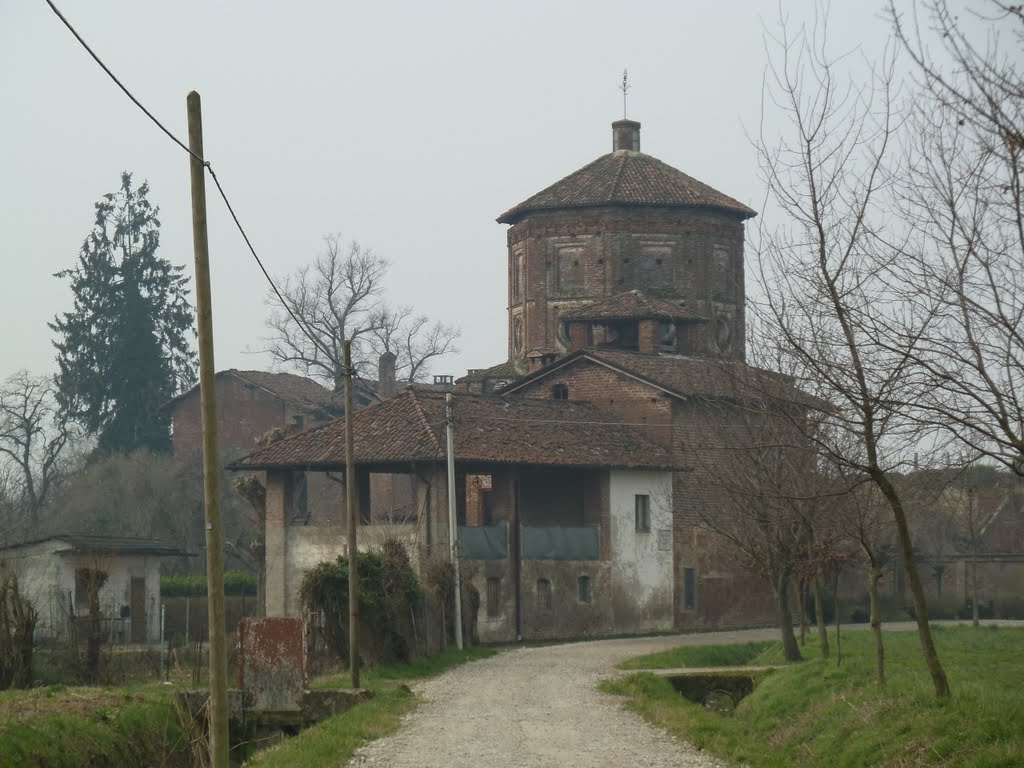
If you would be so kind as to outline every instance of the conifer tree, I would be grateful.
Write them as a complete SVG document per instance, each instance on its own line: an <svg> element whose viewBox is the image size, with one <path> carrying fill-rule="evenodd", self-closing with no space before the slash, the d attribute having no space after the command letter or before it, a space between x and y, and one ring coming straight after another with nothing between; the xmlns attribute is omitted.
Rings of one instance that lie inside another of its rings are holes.
<svg viewBox="0 0 1024 768"><path fill-rule="evenodd" d="M196 381L195 355L189 340L194 333L193 310L187 296L188 278L182 274L184 268L159 257L159 209L148 202L148 182L134 189L131 173L123 172L119 191L107 194L96 204L96 223L82 245L76 266L54 276L69 279L74 297L73 311L57 316L50 326L60 337L54 342L58 352L57 398L62 413L96 437L100 453L127 452L142 446L160 452L170 446L169 415L162 407L170 398Z"/></svg>

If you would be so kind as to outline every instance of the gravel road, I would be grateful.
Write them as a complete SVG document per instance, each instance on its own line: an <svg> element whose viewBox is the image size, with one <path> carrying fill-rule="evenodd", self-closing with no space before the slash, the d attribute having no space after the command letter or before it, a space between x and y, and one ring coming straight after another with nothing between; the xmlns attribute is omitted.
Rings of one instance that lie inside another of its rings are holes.
<svg viewBox="0 0 1024 768"><path fill-rule="evenodd" d="M462 666L412 687L423 702L405 719L398 733L367 745L357 753L351 765L403 768L541 768L571 766L582 768L633 766L640 768L721 768L726 764L658 730L624 708L616 698L595 690L599 679L614 674L613 665L626 658L684 644L736 642L775 638L776 630L749 631L634 639L619 639L517 649Z"/></svg>

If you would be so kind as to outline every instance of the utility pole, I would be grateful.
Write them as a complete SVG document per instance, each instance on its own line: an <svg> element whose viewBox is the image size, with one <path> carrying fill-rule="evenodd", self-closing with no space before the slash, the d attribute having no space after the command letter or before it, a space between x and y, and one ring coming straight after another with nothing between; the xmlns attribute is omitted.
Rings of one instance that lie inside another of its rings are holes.
<svg viewBox="0 0 1024 768"><path fill-rule="evenodd" d="M350 340L344 340L344 383L345 417L346 495L348 558L349 644L349 659L351 686L354 690L360 686L358 625L359 621L357 551L358 501L354 455L352 371Z"/></svg>
<svg viewBox="0 0 1024 768"><path fill-rule="evenodd" d="M200 95L192 90L187 97L194 255L203 443L204 495L205 500L210 671L209 718L211 768L228 768L229 749L227 693L227 663L224 610L223 543L220 510L220 476L218 448L214 353L204 168L204 159Z"/></svg>
<svg viewBox="0 0 1024 768"><path fill-rule="evenodd" d="M455 473L452 393L446 393L446 430L449 530L449 536L451 547L451 555L454 571L454 586L455 596L454 600L456 645L459 650L463 650L460 562L459 553L456 502Z"/></svg>

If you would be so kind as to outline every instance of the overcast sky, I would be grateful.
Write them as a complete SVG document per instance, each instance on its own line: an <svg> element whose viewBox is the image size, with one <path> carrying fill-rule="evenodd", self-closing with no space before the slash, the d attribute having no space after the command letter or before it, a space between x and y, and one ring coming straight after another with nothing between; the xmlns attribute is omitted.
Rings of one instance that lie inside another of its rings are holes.
<svg viewBox="0 0 1024 768"><path fill-rule="evenodd" d="M316 255L326 232L357 240L391 260L390 299L462 327L461 353L436 365L433 372L459 374L505 360L506 229L494 219L506 209L611 149L610 123L622 116L621 74L627 66L630 76L629 117L643 122L642 149L760 211L764 196L747 132L758 130L764 60L763 25L774 25L780 9L775 1L487 2L330 2L58 0L59 7L121 79L174 133L186 138L185 95L194 88L202 95L206 152L272 275L284 275ZM117 188L122 169L151 184L150 200L161 207L162 257L192 269L188 157L150 123L93 62L42 0L0 0L0 81L3 97L0 215L4 271L0 279L1 379L20 368L47 374L56 368L48 321L71 308L70 290L52 274L73 264L93 221L94 201ZM266 285L211 187L209 219L217 367L270 368L263 347ZM830 36L836 48L880 49L888 34L878 1L833 3ZM813 19L813 0L781 3L794 23Z"/></svg>

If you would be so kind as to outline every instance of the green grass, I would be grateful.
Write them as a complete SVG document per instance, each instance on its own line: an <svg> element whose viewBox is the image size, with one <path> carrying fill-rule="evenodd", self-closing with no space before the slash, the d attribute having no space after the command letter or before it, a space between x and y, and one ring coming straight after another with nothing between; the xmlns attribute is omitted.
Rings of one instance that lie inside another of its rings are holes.
<svg viewBox="0 0 1024 768"><path fill-rule="evenodd" d="M188 765L187 744L177 720L170 689L156 685L138 686L120 689L79 687L73 688L60 685L26 691L7 691L0 694L0 767L17 766L45 766L49 768L74 768L87 765L142 765L172 768Z"/></svg>
<svg viewBox="0 0 1024 768"><path fill-rule="evenodd" d="M498 652L492 648L468 647L461 651L451 650L405 664L396 664L363 670L360 685L374 690L374 697L369 701L301 732L297 736L253 756L246 764L268 768L299 766L314 768L330 768L347 765L353 754L363 744L394 732L399 726L401 717L416 706L416 698L405 683L434 675L463 663L492 656ZM346 672L317 679L311 683L311 688L347 687L349 680Z"/></svg>
<svg viewBox="0 0 1024 768"><path fill-rule="evenodd" d="M781 650L781 641L763 641L731 645L709 646L683 646L666 651L649 654L631 659L619 664L617 668L625 670L682 668L755 665L776 663L777 651Z"/></svg>
<svg viewBox="0 0 1024 768"><path fill-rule="evenodd" d="M657 724L720 757L758 768L781 768L794 765L826 765L841 768L916 766L1004 768L1024 766L1024 630L1012 628L932 627L935 641L954 693L949 701L937 702L920 654L916 631L885 634L888 682L884 691L875 686L872 638L867 631L843 632L843 665L816 658L817 649L810 640L804 650L807 660L766 674L754 693L741 702L732 718L713 714L679 696L668 681L643 672L602 683L602 690L628 697L627 705ZM767 648L758 659L773 653Z"/></svg>

